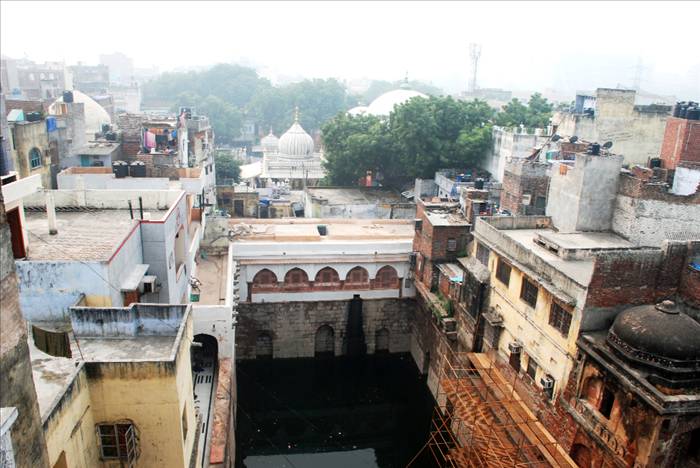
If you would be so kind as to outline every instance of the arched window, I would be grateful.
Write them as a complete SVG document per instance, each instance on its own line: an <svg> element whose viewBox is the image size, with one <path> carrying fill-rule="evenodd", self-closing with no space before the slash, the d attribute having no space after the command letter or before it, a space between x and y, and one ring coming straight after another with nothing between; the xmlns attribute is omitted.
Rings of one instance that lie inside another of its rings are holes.
<svg viewBox="0 0 700 468"><path fill-rule="evenodd" d="M265 332L260 332L256 338L256 349L255 347L256 358L271 358L273 355L273 349L272 338L269 333Z"/></svg>
<svg viewBox="0 0 700 468"><path fill-rule="evenodd" d="M364 287L368 287L369 283L369 277L368 273L366 269L358 266L350 270L347 275L345 282L346 286L350 286L353 288Z"/></svg>
<svg viewBox="0 0 700 468"><path fill-rule="evenodd" d="M294 289L303 288L308 286L308 277L307 273L303 270L299 268L293 268L286 273L284 281L284 285L285 289Z"/></svg>
<svg viewBox="0 0 700 468"><path fill-rule="evenodd" d="M590 468L592 465L592 458L590 449L584 445L580 444L574 444L571 450L571 457L577 465L581 468Z"/></svg>
<svg viewBox="0 0 700 468"><path fill-rule="evenodd" d="M389 332L387 328L383 328L376 331L375 336L375 353L385 353L389 352Z"/></svg>
<svg viewBox="0 0 700 468"><path fill-rule="evenodd" d="M315 335L315 356L333 356L335 343L334 340L334 332L333 328L327 325L319 327Z"/></svg>
<svg viewBox="0 0 700 468"><path fill-rule="evenodd" d="M253 292L264 290L276 289L278 283L276 275L268 269L263 269L258 272L253 278L252 287Z"/></svg>
<svg viewBox="0 0 700 468"><path fill-rule="evenodd" d="M315 277L314 284L315 287L337 287L340 282L339 276L336 270L330 267L326 267L318 271Z"/></svg>
<svg viewBox="0 0 700 468"><path fill-rule="evenodd" d="M42 161L41 152L38 148L35 147L30 150L29 155L29 160L31 169L39 167L42 165Z"/></svg>
<svg viewBox="0 0 700 468"><path fill-rule="evenodd" d="M396 288L399 286L399 282L398 275L395 269L391 266L388 265L381 268L377 273L375 280L375 287L381 288L383 289Z"/></svg>
<svg viewBox="0 0 700 468"><path fill-rule="evenodd" d="M601 378L595 377L589 377L585 382L582 388L581 396L580 397L585 400L593 406L597 408L602 392L603 386L603 382Z"/></svg>

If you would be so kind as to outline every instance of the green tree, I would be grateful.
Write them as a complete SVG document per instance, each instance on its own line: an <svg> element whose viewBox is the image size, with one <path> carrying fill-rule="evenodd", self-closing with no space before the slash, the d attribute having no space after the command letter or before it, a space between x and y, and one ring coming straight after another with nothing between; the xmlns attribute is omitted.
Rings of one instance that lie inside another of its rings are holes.
<svg viewBox="0 0 700 468"><path fill-rule="evenodd" d="M353 184L369 170L378 171L384 178L384 185L399 185L416 177L433 177L435 172L440 168L466 167L476 164L488 148L491 136L489 123L494 111L483 101L466 102L454 100L450 97L431 97L427 99L414 98L396 108L386 120L371 116L349 116L343 112L323 126L322 131L326 160L325 165L328 175L328 182L335 185Z"/></svg>
<svg viewBox="0 0 700 468"><path fill-rule="evenodd" d="M217 185L225 185L232 182L237 183L240 178L240 161L234 158L230 152L224 151L218 151L215 153L216 181Z"/></svg>
<svg viewBox="0 0 700 468"><path fill-rule="evenodd" d="M531 95L527 105L521 103L518 99L514 98L507 104L503 106L502 110L496 117L496 124L505 127L513 127L521 125L530 128L541 128L547 126L552 115L553 105L539 93L535 93Z"/></svg>

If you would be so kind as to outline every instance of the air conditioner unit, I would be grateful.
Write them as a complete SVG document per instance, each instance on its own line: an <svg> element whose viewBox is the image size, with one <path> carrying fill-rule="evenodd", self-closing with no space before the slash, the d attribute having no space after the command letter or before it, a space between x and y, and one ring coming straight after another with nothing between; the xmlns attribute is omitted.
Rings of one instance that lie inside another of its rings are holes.
<svg viewBox="0 0 700 468"><path fill-rule="evenodd" d="M543 389L552 389L554 385L555 382L553 378L549 376L545 376L540 380L541 386L542 384Z"/></svg>
<svg viewBox="0 0 700 468"><path fill-rule="evenodd" d="M155 293L159 291L159 287L157 281L157 277L153 275L145 275L139 285L139 290L141 294Z"/></svg>
<svg viewBox="0 0 700 468"><path fill-rule="evenodd" d="M531 194L523 194L522 197L522 204L525 206L529 206L531 202Z"/></svg>
<svg viewBox="0 0 700 468"><path fill-rule="evenodd" d="M515 342L511 342L508 344L508 348L511 353L520 353L522 350L522 346L523 345L518 342L514 341Z"/></svg>
<svg viewBox="0 0 700 468"><path fill-rule="evenodd" d="M416 252L413 252L409 253L409 263L411 268L415 267L416 264L417 254Z"/></svg>

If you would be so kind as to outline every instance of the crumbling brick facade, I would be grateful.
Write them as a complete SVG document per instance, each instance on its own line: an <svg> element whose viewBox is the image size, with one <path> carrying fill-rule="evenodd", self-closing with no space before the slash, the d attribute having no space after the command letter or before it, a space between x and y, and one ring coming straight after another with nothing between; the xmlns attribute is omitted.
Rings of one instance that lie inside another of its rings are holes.
<svg viewBox="0 0 700 468"><path fill-rule="evenodd" d="M501 194L500 207L515 215L544 215L546 206L547 194L549 183L549 177L547 173L548 164L523 160L515 160L506 164L503 181L503 190Z"/></svg>
<svg viewBox="0 0 700 468"><path fill-rule="evenodd" d="M680 163L684 163L700 164L700 121L696 120L688 120L684 118L669 117L667 121L660 154L664 168L675 169Z"/></svg>

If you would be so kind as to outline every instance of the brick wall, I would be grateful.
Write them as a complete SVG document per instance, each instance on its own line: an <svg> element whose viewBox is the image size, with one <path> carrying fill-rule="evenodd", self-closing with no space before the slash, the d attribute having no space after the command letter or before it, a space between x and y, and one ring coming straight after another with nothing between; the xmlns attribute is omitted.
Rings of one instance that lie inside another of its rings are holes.
<svg viewBox="0 0 700 468"><path fill-rule="evenodd" d="M660 156L663 162L663 167L671 169L675 169L680 162L686 162L700 164L700 121L673 117L669 117L667 121L661 149Z"/></svg>
<svg viewBox="0 0 700 468"><path fill-rule="evenodd" d="M684 270L691 252L697 252L699 241L691 242L665 242L660 250L652 249L609 252L596 257L594 269L588 291L586 307L609 307L655 303L678 292Z"/></svg>
<svg viewBox="0 0 700 468"><path fill-rule="evenodd" d="M315 335L320 326L327 325L333 329L335 344L335 355L342 355L350 301L316 301L312 302L277 303L240 303L239 308L238 324L236 332L236 355L238 359L255 359L257 338L260 333L268 333L272 338L273 358L314 357ZM416 303L411 299L382 299L380 300L363 300L363 326L368 353L373 353L375 344L376 332L381 329L389 330L390 353L408 352L410 348L410 319Z"/></svg>
<svg viewBox="0 0 700 468"><path fill-rule="evenodd" d="M515 162L507 165L504 173L503 184L503 190L501 194L500 207L509 211L515 215L544 215L545 207L543 203L539 208L535 205L539 196L546 200L549 183L549 178L546 173L546 165L538 163ZM523 205L523 194L531 194L530 205Z"/></svg>
<svg viewBox="0 0 700 468"><path fill-rule="evenodd" d="M619 195L648 200L656 200L679 205L696 205L700 204L700 192L687 196L674 195L668 191L668 185L661 183L649 183L649 181L632 175L622 174L619 179L618 192Z"/></svg>

